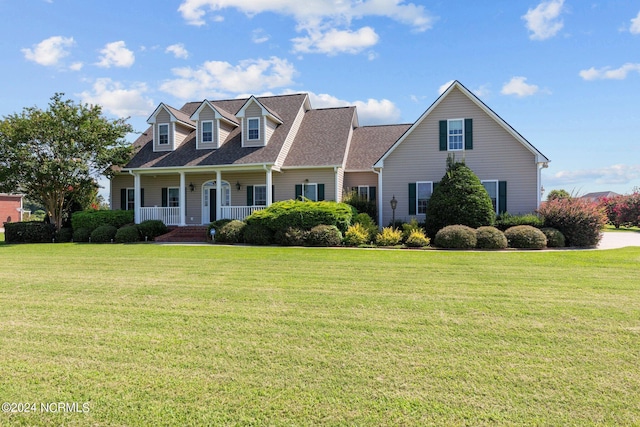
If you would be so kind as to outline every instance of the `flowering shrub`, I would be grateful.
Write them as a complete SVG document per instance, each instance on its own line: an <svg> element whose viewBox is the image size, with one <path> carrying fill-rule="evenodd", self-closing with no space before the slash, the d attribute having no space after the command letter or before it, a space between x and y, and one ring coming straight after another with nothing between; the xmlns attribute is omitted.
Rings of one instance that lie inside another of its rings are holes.
<svg viewBox="0 0 640 427"><path fill-rule="evenodd" d="M640 226L640 191L634 191L633 194L600 199L599 205L604 209L608 219L608 222L618 228L621 226Z"/></svg>
<svg viewBox="0 0 640 427"><path fill-rule="evenodd" d="M544 219L544 226L554 228L560 231L564 236L568 246L583 247L589 247L596 246L602 237L601 230L607 221L607 217L603 209L596 203L583 199L578 198L547 201L539 210Z"/></svg>

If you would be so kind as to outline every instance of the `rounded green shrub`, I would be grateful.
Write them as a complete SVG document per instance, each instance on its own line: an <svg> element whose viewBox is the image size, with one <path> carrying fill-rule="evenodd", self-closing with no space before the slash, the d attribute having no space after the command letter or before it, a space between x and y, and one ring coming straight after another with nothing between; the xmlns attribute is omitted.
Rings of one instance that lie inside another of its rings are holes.
<svg viewBox="0 0 640 427"><path fill-rule="evenodd" d="M121 210L87 210L85 211L73 212L71 219L72 227L75 230L79 228L86 228L93 232L97 227L105 225L111 225L117 228L130 224L134 222L134 211L130 210L125 211Z"/></svg>
<svg viewBox="0 0 640 427"><path fill-rule="evenodd" d="M261 224L257 223L252 223L246 225L243 230L244 241L249 244L256 245L269 245L273 243L274 237L274 233L269 229Z"/></svg>
<svg viewBox="0 0 640 427"><path fill-rule="evenodd" d="M220 243L225 243L232 244L239 243L243 242L243 231L246 226L244 222L237 220L233 220L223 225L223 226L218 229L215 235L215 242Z"/></svg>
<svg viewBox="0 0 640 427"><path fill-rule="evenodd" d="M358 246L369 243L371 240L369 231L360 223L356 223L350 226L345 233L343 242L347 246Z"/></svg>
<svg viewBox="0 0 640 427"><path fill-rule="evenodd" d="M304 246L305 244L308 233L308 231L299 228L293 227L289 227L279 231L275 234L274 239L277 244L284 246Z"/></svg>
<svg viewBox="0 0 640 427"><path fill-rule="evenodd" d="M342 234L336 226L320 224L309 230L306 241L309 246L320 246L325 247L340 246L342 242Z"/></svg>
<svg viewBox="0 0 640 427"><path fill-rule="evenodd" d="M546 227L541 229L541 230L545 235L547 239L547 247L554 247L552 248L565 247L566 245L565 238L563 234L558 230L550 227Z"/></svg>
<svg viewBox="0 0 640 427"><path fill-rule="evenodd" d="M295 227L308 230L317 225L335 225L340 231L345 231L352 222L354 212L353 207L344 203L339 203L331 201L321 201L317 202L309 201L289 200L274 203L265 209L253 212L246 220L247 224L258 223L268 228L274 233L281 229L289 227Z"/></svg>
<svg viewBox="0 0 640 427"><path fill-rule="evenodd" d="M444 227L437 232L433 243L438 247L452 249L471 249L475 248L477 243L476 230L465 225L456 225L452 225Z"/></svg>
<svg viewBox="0 0 640 427"><path fill-rule="evenodd" d="M536 214L532 213L520 215L513 215L505 212L498 216L495 223L495 227L502 231L514 226L521 225L529 225L538 228L542 228L544 221L541 217Z"/></svg>
<svg viewBox="0 0 640 427"><path fill-rule="evenodd" d="M537 228L526 225L521 225L512 227L506 230L504 234L507 239L509 247L523 249L541 249L546 247L547 241L545 234Z"/></svg>
<svg viewBox="0 0 640 427"><path fill-rule="evenodd" d="M158 220L145 220L138 225L139 232L142 240L147 240L152 241L157 237L167 233L169 231L167 227L162 221Z"/></svg>
<svg viewBox="0 0 640 427"><path fill-rule="evenodd" d="M90 237L91 235L91 231L87 228L82 227L82 228L75 229L73 232L73 241L76 242L89 242Z"/></svg>
<svg viewBox="0 0 640 427"><path fill-rule="evenodd" d="M476 237L477 239L476 248L481 249L504 249L508 247L508 243L504 233L495 227L489 226L479 227L476 231Z"/></svg>
<svg viewBox="0 0 640 427"><path fill-rule="evenodd" d="M71 228L65 227L64 227L55 233L55 242L60 243L64 243L69 242L72 240L73 236L73 232Z"/></svg>
<svg viewBox="0 0 640 427"><path fill-rule="evenodd" d="M115 236L115 243L131 243L140 241L140 233L139 229L137 225L128 225L118 229Z"/></svg>
<svg viewBox="0 0 640 427"><path fill-rule="evenodd" d="M385 227L377 234L376 239L376 244L379 246L395 246L400 244L402 240L402 233L399 229L391 227Z"/></svg>
<svg viewBox="0 0 640 427"><path fill-rule="evenodd" d="M408 247L425 247L429 245L430 239L425 235L424 231L420 230L412 230L409 235L405 240L405 245Z"/></svg>
<svg viewBox="0 0 640 427"><path fill-rule="evenodd" d="M114 226L110 225L103 225L98 227L91 232L90 239L91 243L108 243L112 242L115 238L118 229Z"/></svg>

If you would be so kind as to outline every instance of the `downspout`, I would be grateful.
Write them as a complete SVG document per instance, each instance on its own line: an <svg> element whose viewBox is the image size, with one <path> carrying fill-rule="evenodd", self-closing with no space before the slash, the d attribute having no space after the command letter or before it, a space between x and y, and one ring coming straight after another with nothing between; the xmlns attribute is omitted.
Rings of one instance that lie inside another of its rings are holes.
<svg viewBox="0 0 640 427"><path fill-rule="evenodd" d="M541 173L542 169L547 168L548 168L548 162L538 162L537 165L537 203L536 209L539 209L540 207L541 200L542 196L542 190Z"/></svg>
<svg viewBox="0 0 640 427"><path fill-rule="evenodd" d="M377 199L378 207L378 221L379 229L382 229L383 214L382 201L382 195L383 191L382 186L382 168L380 168L377 171L374 167L372 171L378 175L378 191L377 195L378 201Z"/></svg>
<svg viewBox="0 0 640 427"><path fill-rule="evenodd" d="M341 192L339 187L338 172L339 167L338 166L334 166L335 182L335 200L336 202L340 202L342 197L342 192Z"/></svg>

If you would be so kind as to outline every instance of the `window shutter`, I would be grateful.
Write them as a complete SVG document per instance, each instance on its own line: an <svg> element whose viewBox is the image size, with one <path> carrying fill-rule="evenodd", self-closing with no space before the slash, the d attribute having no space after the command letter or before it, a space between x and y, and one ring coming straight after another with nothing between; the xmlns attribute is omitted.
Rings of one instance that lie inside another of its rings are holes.
<svg viewBox="0 0 640 427"><path fill-rule="evenodd" d="M144 188L141 188L140 191L140 206L143 207L144 207Z"/></svg>
<svg viewBox="0 0 640 427"><path fill-rule="evenodd" d="M162 207L168 207L168 190L166 187L161 189L161 203Z"/></svg>
<svg viewBox="0 0 640 427"><path fill-rule="evenodd" d="M498 205L498 212L501 213L507 212L507 182L505 181L499 181L498 186L498 198L499 196Z"/></svg>
<svg viewBox="0 0 640 427"><path fill-rule="evenodd" d="M447 138L447 131L448 125L446 120L443 120L439 121L439 150L442 151L447 151L448 149Z"/></svg>
<svg viewBox="0 0 640 427"><path fill-rule="evenodd" d="M120 194L121 199L120 208L122 210L126 210L127 208L127 192L126 188L122 188L124 189L121 189Z"/></svg>
<svg viewBox="0 0 640 427"><path fill-rule="evenodd" d="M318 201L322 201L325 200L325 185L323 184L317 184L317 195Z"/></svg>
<svg viewBox="0 0 640 427"><path fill-rule="evenodd" d="M416 191L416 183L410 183L408 184L409 192L408 190L409 210L409 215L416 215L416 207L417 203L416 196L417 198Z"/></svg>
<svg viewBox="0 0 640 427"><path fill-rule="evenodd" d="M465 137L464 135L465 143L465 150L472 150L473 148L473 128L472 119L469 118L464 120L465 132Z"/></svg>
<svg viewBox="0 0 640 427"><path fill-rule="evenodd" d="M254 192L253 194L254 187L249 185L247 186L246 186L247 206L253 206L254 202L254 197L253 199Z"/></svg>
<svg viewBox="0 0 640 427"><path fill-rule="evenodd" d="M295 187L295 199L297 200L301 199L302 193L302 184L296 184Z"/></svg>
<svg viewBox="0 0 640 427"><path fill-rule="evenodd" d="M370 186L369 189L369 201L375 202L376 200L376 187L374 186Z"/></svg>
<svg viewBox="0 0 640 427"><path fill-rule="evenodd" d="M272 185L272 199L271 201L272 203L275 202L275 185Z"/></svg>

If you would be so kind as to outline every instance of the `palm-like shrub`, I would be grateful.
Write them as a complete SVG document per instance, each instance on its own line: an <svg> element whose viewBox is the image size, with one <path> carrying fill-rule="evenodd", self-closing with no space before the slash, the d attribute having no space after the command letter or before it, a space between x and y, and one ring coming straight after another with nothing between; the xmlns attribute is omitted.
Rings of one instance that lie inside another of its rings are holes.
<svg viewBox="0 0 640 427"><path fill-rule="evenodd" d="M540 230L534 227L526 225L512 227L506 230L504 234L507 239L509 247L523 249L541 249L547 246L547 240L545 234Z"/></svg>
<svg viewBox="0 0 640 427"><path fill-rule="evenodd" d="M508 244L507 239L502 231L495 227L489 226L479 227L476 231L476 236L477 240L476 247L479 249L503 249L507 248Z"/></svg>
<svg viewBox="0 0 640 427"><path fill-rule="evenodd" d="M438 247L442 248L457 249L471 249L475 248L477 243L476 230L465 225L451 225L441 229L437 232L433 243Z"/></svg>

